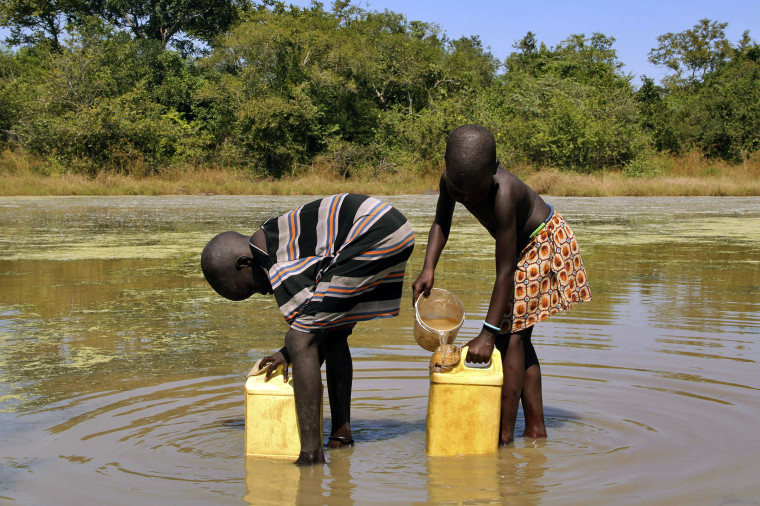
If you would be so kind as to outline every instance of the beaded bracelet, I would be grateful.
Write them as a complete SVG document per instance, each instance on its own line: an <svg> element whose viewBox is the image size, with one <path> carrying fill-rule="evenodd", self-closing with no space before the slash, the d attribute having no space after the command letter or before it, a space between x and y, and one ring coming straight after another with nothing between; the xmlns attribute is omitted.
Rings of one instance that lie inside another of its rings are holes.
<svg viewBox="0 0 760 506"><path fill-rule="evenodd" d="M492 331L497 333L501 331L501 328L494 325L492 325L483 320L482 322L483 326Z"/></svg>

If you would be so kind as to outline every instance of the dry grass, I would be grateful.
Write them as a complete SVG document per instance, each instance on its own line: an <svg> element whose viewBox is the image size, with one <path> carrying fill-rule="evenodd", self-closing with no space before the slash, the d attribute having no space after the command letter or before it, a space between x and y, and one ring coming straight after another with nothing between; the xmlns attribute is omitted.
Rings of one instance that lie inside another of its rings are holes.
<svg viewBox="0 0 760 506"><path fill-rule="evenodd" d="M525 179L528 184L541 194L560 196L756 196L760 195L760 181L757 177L746 180L743 176L744 171L732 171L721 175L701 178L692 176L658 176L650 178L631 178L618 173L606 173L598 175L570 175L549 170L538 172Z"/></svg>
<svg viewBox="0 0 760 506"><path fill-rule="evenodd" d="M349 192L371 194L411 194L422 193L437 186L437 175L422 176L394 173L371 177L356 177L348 179L328 174L305 172L297 177L287 177L280 179L256 177L241 171L206 168L168 171L160 176L139 177L107 173L101 173L94 177L69 173L44 175L30 170L7 170L7 165L0 168L0 195L7 196L121 195L197 195L202 194L235 195L322 195L340 192Z"/></svg>
<svg viewBox="0 0 760 506"><path fill-rule="evenodd" d="M439 170L405 171L393 168L373 173L360 173L347 179L329 164L316 163L299 171L298 176L279 179L261 178L239 170L218 168L178 168L167 170L160 176L137 177L103 172L94 177L68 173L57 167L47 167L41 161L6 150L0 156L0 196L117 195L225 194L230 195L322 195L345 191L377 195L406 194L420 194L437 190ZM539 170L523 166L510 169L541 194L561 196L760 196L760 155L738 165L706 160L698 153L690 153L678 158L661 157L653 162L658 169L639 177L632 177L620 171L595 174L573 174L547 168Z"/></svg>
<svg viewBox="0 0 760 506"><path fill-rule="evenodd" d="M700 153L690 153L680 157L661 157L651 163L659 168L646 176L632 177L620 171L611 171L595 174L572 174L550 169L535 170L522 167L513 169L524 181L541 194L561 196L760 196L760 156L756 156L738 165L707 160Z"/></svg>

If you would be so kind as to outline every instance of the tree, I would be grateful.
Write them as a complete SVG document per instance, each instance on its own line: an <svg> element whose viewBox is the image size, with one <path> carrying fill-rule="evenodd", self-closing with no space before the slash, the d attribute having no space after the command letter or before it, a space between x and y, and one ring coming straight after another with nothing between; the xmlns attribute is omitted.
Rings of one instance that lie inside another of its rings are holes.
<svg viewBox="0 0 760 506"><path fill-rule="evenodd" d="M356 133L352 125L363 124L365 128L375 116L370 114L350 114L354 107L362 108L353 98L358 96L350 50L355 46L338 35L339 19L316 5L308 9L275 5L273 9L262 8L250 13L240 25L219 40L214 52L203 64L216 72L211 74L212 78L196 97L204 101L205 107L218 113L213 125L220 144L240 145L239 162L267 174L280 176L298 164L305 163L325 147L330 136L340 129L347 134Z"/></svg>
<svg viewBox="0 0 760 506"><path fill-rule="evenodd" d="M478 36L462 37L451 42L446 56L447 70L453 84L470 91L479 91L491 85L494 81L496 72L499 67L498 61L484 49Z"/></svg>
<svg viewBox="0 0 760 506"><path fill-rule="evenodd" d="M653 48L649 54L649 61L656 65L664 65L674 71L674 75L666 81L676 84L683 82L690 84L701 82L705 75L716 70L718 66L730 57L731 46L725 36L725 29L728 23L721 23L702 18L692 29L677 33L669 33L658 36L657 40L659 44L657 48Z"/></svg>
<svg viewBox="0 0 760 506"><path fill-rule="evenodd" d="M511 53L507 58L504 63L507 72L528 72L535 76L540 75L544 73L544 65L553 57L543 42L539 45L533 32L529 31L520 41L516 41L512 46L516 51Z"/></svg>
<svg viewBox="0 0 760 506"><path fill-rule="evenodd" d="M756 44L748 44L734 52L735 56L717 71L709 75L697 94L695 113L702 119L699 134L699 145L708 156L717 156L730 161L746 161L750 155L760 149L760 47Z"/></svg>
<svg viewBox="0 0 760 506"><path fill-rule="evenodd" d="M19 89L19 79L23 72L16 58L10 53L0 49L0 141L6 141L11 128L17 118L21 103Z"/></svg>
<svg viewBox="0 0 760 506"><path fill-rule="evenodd" d="M101 24L92 23L84 30L74 31L57 53L38 46L21 48L13 54L12 62L0 57L0 110L7 109L11 120L0 124L12 144L51 162L48 166L65 166L67 170L95 173L109 170L149 172L158 170L176 160L198 160L206 139L192 130L197 126L185 111L190 109L190 98L197 82L188 69L188 62L173 51L165 51L157 41L132 39L126 32L112 33Z"/></svg>
<svg viewBox="0 0 760 506"><path fill-rule="evenodd" d="M555 51L558 57L553 69L562 77L575 79L581 82L628 86L631 77L622 74L622 64L617 58L617 51L613 48L615 37L609 37L601 33L595 32L590 38L586 38L584 34L573 34L559 44Z"/></svg>
<svg viewBox="0 0 760 506"><path fill-rule="evenodd" d="M10 28L10 36L8 40L12 45L27 44L33 44L44 40L48 41L55 50L60 49L60 39L65 29L66 25L72 18L77 9L77 3L72 0L3 0L0 4L0 26Z"/></svg>
<svg viewBox="0 0 760 506"><path fill-rule="evenodd" d="M246 8L249 4L243 1L229 0L89 0L95 11L100 12L103 17L117 26L131 31L135 36L158 40L165 46L181 33L208 43L217 35L229 29L239 18L239 10Z"/></svg>
<svg viewBox="0 0 760 506"><path fill-rule="evenodd" d="M0 4L0 26L9 27L11 32L10 43L14 45L24 44L29 45L45 39L58 51L61 46L61 36L71 28L79 28L88 23L88 18L95 17L131 32L135 37L158 40L166 47L170 42L189 51L193 47L190 38L208 42L238 21L240 12L249 9L249 0L32 0L4 0Z"/></svg>
<svg viewBox="0 0 760 506"><path fill-rule="evenodd" d="M622 73L623 64L617 59L617 53L613 46L616 39L597 32L593 33L591 37L587 37L583 34L572 34L555 48L547 48L544 43L538 44L533 33L529 31L525 37L512 46L518 50L510 54L505 63L507 74L529 74L537 77L550 73L562 79L573 79L585 83L601 83L612 84L628 87L631 78Z"/></svg>
<svg viewBox="0 0 760 506"><path fill-rule="evenodd" d="M641 127L651 135L655 148L659 151L677 153L681 148L674 132L673 123L673 114L666 101L667 94L665 89L656 85L653 79L645 76L642 79L642 84L634 94L634 98L638 106Z"/></svg>
<svg viewBox="0 0 760 506"><path fill-rule="evenodd" d="M622 66L613 47L615 39L596 32L589 38L582 34L573 34L555 48L549 49L543 44L538 44L533 33L529 33L513 47L518 50L508 57L501 91L497 94L491 94L493 107L486 114L488 124L502 143L507 159L557 167L582 172L624 165L642 152L645 145L645 137L638 123L638 112L632 93L629 76L622 73Z"/></svg>

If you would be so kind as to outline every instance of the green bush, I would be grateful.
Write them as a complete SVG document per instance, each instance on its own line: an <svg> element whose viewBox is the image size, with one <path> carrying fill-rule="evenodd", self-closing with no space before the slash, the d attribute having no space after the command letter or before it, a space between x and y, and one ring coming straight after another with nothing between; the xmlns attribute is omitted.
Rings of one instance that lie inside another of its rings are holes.
<svg viewBox="0 0 760 506"><path fill-rule="evenodd" d="M209 44L204 54L170 51L162 38L108 23L109 16L72 15L66 33L31 33L13 38L28 45L0 50L0 142L46 161L53 170L150 174L181 165L208 164L246 170L258 176L280 177L327 158L342 177L374 175L396 171L424 172L442 165L446 138L453 129L465 123L480 123L495 134L500 160L507 166L518 164L553 167L583 173L615 169L637 178L656 172L652 154L682 153L695 148L709 156L732 161L746 160L760 148L760 49L746 34L736 47L726 42L722 24L702 20L689 38L676 34L665 35L651 58L677 71L659 87L649 78L635 91L617 56L613 38L600 34L573 34L552 49L538 42L530 31L501 66L475 35L450 41L435 24L409 20L392 11L372 12L341 0L327 12L320 2L303 9L278 2L241 5L241 10L181 34L170 34L178 41L198 36ZM8 22L34 22L25 14ZM700 51L707 51L709 58L700 64Z"/></svg>

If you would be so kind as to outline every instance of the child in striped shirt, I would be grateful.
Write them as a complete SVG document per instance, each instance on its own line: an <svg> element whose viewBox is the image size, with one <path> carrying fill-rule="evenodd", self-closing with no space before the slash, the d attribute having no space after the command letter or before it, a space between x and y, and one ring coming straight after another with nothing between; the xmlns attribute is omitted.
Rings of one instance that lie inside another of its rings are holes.
<svg viewBox="0 0 760 506"><path fill-rule="evenodd" d="M350 403L353 369L347 339L358 321L398 316L406 263L414 247L414 235L411 225L398 210L375 198L353 194L339 194L314 201L266 222L250 237L234 232L225 232L212 239L203 250L201 261L204 276L215 291L229 300L243 300L254 294L273 294L283 316L290 326L283 349L261 360L260 368L266 368L268 379L278 365L285 365L284 378L287 382L287 364L292 361L295 399L301 440L301 452L296 464L303 465L325 462L320 438L321 380L320 367L324 359L333 427L327 445L332 448L353 445L350 424Z"/></svg>

